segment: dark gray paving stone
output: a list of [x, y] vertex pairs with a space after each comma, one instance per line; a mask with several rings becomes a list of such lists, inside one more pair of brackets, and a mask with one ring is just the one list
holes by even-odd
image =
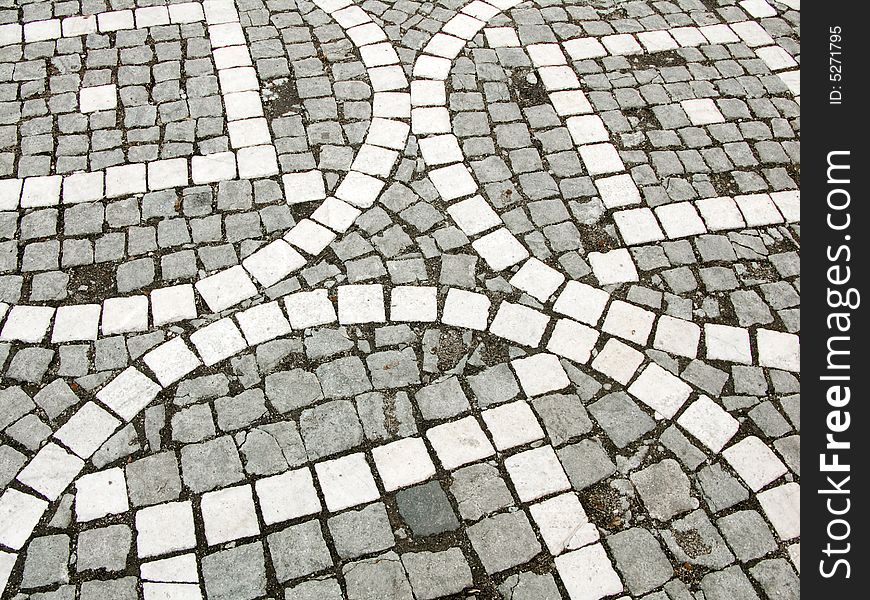
[[410, 528], [414, 537], [435, 535], [459, 528], [459, 523], [446, 495], [440, 483], [436, 481], [401, 490], [396, 495], [396, 501], [401, 517]]

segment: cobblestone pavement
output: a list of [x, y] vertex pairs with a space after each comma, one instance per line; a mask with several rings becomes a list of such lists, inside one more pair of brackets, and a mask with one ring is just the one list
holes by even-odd
[[0, 0], [0, 588], [3, 598], [54, 600], [278, 600], [500, 599], [787, 600], [798, 598], [799, 543], [799, 1], [731, 0], [438, 0], [196, 0]]

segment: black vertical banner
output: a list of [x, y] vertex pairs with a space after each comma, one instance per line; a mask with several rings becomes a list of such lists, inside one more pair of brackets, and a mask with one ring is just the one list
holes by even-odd
[[866, 515], [870, 425], [866, 403], [870, 370], [864, 350], [867, 334], [864, 302], [870, 302], [867, 282], [870, 278], [868, 232], [870, 213], [866, 208], [870, 169], [866, 148], [868, 101], [864, 92], [870, 49], [864, 18], [865, 2], [804, 2], [801, 18], [801, 111], [802, 311], [801, 326], [802, 391], [801, 568], [802, 592], [806, 598], [863, 598], [868, 575]]

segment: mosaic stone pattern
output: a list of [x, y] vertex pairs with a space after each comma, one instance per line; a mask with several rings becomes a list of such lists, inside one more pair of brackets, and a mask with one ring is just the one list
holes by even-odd
[[800, 1], [410, 0], [116, 0], [0, 1], [0, 588], [3, 598], [53, 600], [426, 600], [438, 598], [492, 600], [789, 600], [799, 598], [800, 383]]

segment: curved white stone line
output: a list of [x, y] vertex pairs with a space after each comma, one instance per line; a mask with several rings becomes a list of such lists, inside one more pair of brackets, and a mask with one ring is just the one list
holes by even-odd
[[[607, 299], [606, 293], [600, 291], [593, 296], [594, 289], [570, 281], [554, 305], [555, 310], [603, 331], [622, 337], [643, 347], [650, 337], [656, 316], [651, 312], [621, 301], [614, 301], [605, 319], [601, 319]], [[701, 329], [693, 323], [670, 317], [661, 317], [653, 344], [655, 348], [691, 358], [696, 358]], [[511, 280], [513, 284], [543, 302], [565, 281], [562, 276], [536, 259], [530, 259]], [[707, 350], [707, 358], [745, 363], [753, 361], [748, 334], [740, 328], [707, 324], [705, 331], [707, 339], [718, 340], [729, 352]], [[598, 332], [576, 321], [565, 319], [558, 323], [550, 344], [554, 350], [574, 359], [589, 351], [586, 347], [587, 339], [594, 345]], [[99, 314], [98, 305], [60, 308], [54, 325], [58, 341], [67, 341], [63, 331], [75, 324], [91, 323], [94, 332]], [[626, 352], [633, 352], [639, 365], [643, 355], [616, 340], [593, 366], [610, 376], [618, 370], [609, 362], [623, 359]], [[39, 328], [31, 328], [34, 313], [47, 324], [51, 310], [43, 307], [16, 307], [12, 310], [30, 318], [22, 320], [12, 320], [12, 326], [24, 321], [28, 326], [19, 328], [22, 336], [38, 334]], [[516, 313], [528, 317], [531, 309], [506, 307], [501, 320], [493, 324], [509, 332]], [[797, 336], [771, 332], [764, 334], [767, 339], [777, 340], [795, 354], [792, 362], [796, 361]], [[479, 328], [481, 320], [485, 329], [486, 323], [484, 315], [456, 317], [456, 324]], [[505, 336], [519, 343], [528, 343], [529, 335], [535, 336], [538, 328], [533, 328], [531, 333], [523, 333], [520, 327], [516, 333], [506, 333]], [[637, 334], [630, 328], [619, 326], [622, 320], [641, 324], [644, 334]], [[584, 305], [600, 303], [602, 308], [590, 311]], [[769, 367], [767, 357], [773, 351], [765, 350], [762, 364]], [[483, 300], [476, 299], [478, 306], [485, 304]], [[540, 317], [531, 321], [543, 322]], [[192, 289], [189, 295], [192, 302]]]
[[[294, 202], [321, 201], [309, 219], [300, 221], [278, 238], [253, 253], [237, 265], [204, 277], [195, 283], [158, 288], [148, 294], [106, 299], [100, 304], [70, 305], [57, 308], [25, 305], [8, 306], [0, 302], [0, 319], [9, 311], [0, 329], [0, 341], [41, 342], [51, 332], [50, 342], [93, 341], [100, 335], [148, 331], [149, 306], [154, 327], [198, 317], [193, 290], [199, 294], [211, 312], [219, 313], [253, 297], [303, 268], [312, 257], [316, 257], [340, 234], [345, 232], [362, 212], [374, 204], [385, 186], [385, 180], [394, 169], [406, 144], [409, 130], [410, 100], [407, 81], [397, 55], [381, 29], [364, 11], [347, 0], [316, 0], [315, 4], [333, 17], [359, 50], [374, 92], [372, 120], [363, 143], [347, 174], [338, 185], [333, 196], [327, 197], [320, 171], [284, 174], [285, 195]], [[12, 203], [12, 198], [44, 196], [43, 187], [50, 184], [55, 204], [60, 202], [61, 175], [38, 178], [0, 181], [0, 209]], [[236, 24], [239, 18], [233, 0], [204, 0], [205, 16], [210, 28]], [[221, 88], [231, 94], [252, 92], [238, 91], [236, 62], [230, 62], [221, 76]], [[108, 169], [119, 182], [129, 181], [128, 170], [140, 171], [144, 182], [145, 165], [125, 165]], [[250, 64], [250, 56], [245, 45], [218, 48], [244, 51], [241, 61]], [[69, 176], [96, 180], [97, 174], [85, 173]], [[240, 27], [229, 39], [239, 41]], [[257, 150], [261, 145], [239, 151]]]
[[[119, 165], [95, 171], [0, 180], [0, 210], [74, 204], [167, 189], [229, 180], [262, 178], [278, 174], [277, 156], [262, 106], [258, 82], [234, 0], [200, 0], [189, 3], [114, 11], [84, 17], [76, 16], [58, 19], [27, 23], [23, 26], [24, 42], [71, 37], [164, 25], [206, 22], [212, 58], [216, 66], [232, 150], [210, 154]], [[108, 84], [82, 88], [79, 94], [80, 113], [116, 109], [118, 101], [117, 85]], [[0, 41], [14, 38], [0, 29]], [[23, 27], [14, 24], [1, 27]]]
[[[585, 37], [558, 43], [529, 44], [525, 49], [543, 81], [552, 106], [571, 135], [580, 157], [592, 179], [606, 208], [615, 209], [643, 203], [639, 190], [620, 159], [602, 119], [595, 114], [570, 67], [563, 47], [574, 61], [606, 55], [607, 51], [595, 38]], [[647, 207], [618, 210], [611, 215], [626, 246], [683, 238], [715, 231], [780, 224], [800, 221], [799, 190], [703, 199], [698, 201], [671, 203], [651, 209]], [[680, 102], [694, 127], [726, 121], [712, 99], [693, 99]], [[637, 33], [648, 52], [669, 50], [678, 47], [677, 42], [666, 31]], [[516, 33], [509, 40], [501, 31], [498, 36], [488, 35], [491, 47], [515, 46], [519, 44]], [[644, 33], [667, 35], [668, 43], [658, 38], [646, 39]], [[695, 30], [702, 40], [702, 28], [679, 28], [683, 30]]]
[[[94, 399], [83, 404], [20, 471], [15, 480], [29, 492], [8, 488], [0, 498], [0, 544], [13, 551], [21, 550], [51, 503], [77, 478], [98, 448], [122, 427], [134, 419], [166, 389], [201, 369], [227, 360], [244, 350], [299, 330], [334, 323], [344, 324], [429, 322], [481, 331], [541, 352], [511, 361], [527, 397], [554, 392], [571, 384], [558, 357], [580, 364], [589, 363], [593, 348], [602, 347], [590, 367], [626, 388], [627, 393], [653, 411], [659, 421], [674, 421], [715, 455], [720, 453], [754, 492], [779, 479], [788, 469], [759, 438], [750, 437], [724, 448], [737, 431], [737, 421], [703, 394], [616, 338], [605, 336], [573, 319], [552, 317], [534, 309], [504, 300], [495, 311], [488, 296], [455, 288], [442, 288], [443, 308], [439, 311], [438, 288], [422, 286], [396, 286], [387, 299], [383, 285], [340, 285], [337, 290], [337, 312], [325, 289], [301, 292], [227, 316], [189, 335], [178, 336], [162, 343], [106, 383], [96, 394]], [[758, 330], [759, 353], [768, 367], [797, 370], [796, 356], [784, 353], [782, 343], [797, 337], [765, 330]], [[591, 305], [588, 297], [572, 305], [571, 310], [589, 314], [605, 310]], [[627, 303], [614, 300], [608, 311], [608, 318], [621, 319]], [[769, 469], [758, 472], [751, 457], [762, 452]], [[4, 561], [14, 553], [0, 554], [0, 570]]]
[[[190, 335], [196, 355], [180, 337], [167, 341], [144, 356], [142, 361], [156, 374], [161, 386], [134, 367], [129, 367], [100, 390], [96, 400], [129, 422], [156, 397], [162, 386], [169, 385], [194, 371], [200, 363], [215, 364], [254, 344], [277, 337], [295, 321], [297, 329], [326, 323], [385, 322], [387, 310], [381, 285], [340, 286], [337, 316], [324, 291], [296, 293], [284, 299], [286, 317], [276, 301], [238, 313], [239, 326], [228, 316]], [[57, 497], [81, 471], [87, 458], [116, 430], [120, 421], [96, 403], [87, 403], [54, 436], [75, 452], [71, 454], [55, 443], [45, 446], [19, 474], [19, 481], [48, 498]], [[545, 339], [551, 318], [529, 307], [503, 302], [489, 326], [492, 333], [524, 345], [537, 338], [539, 347], [548, 338], [546, 349], [559, 354], [560, 338], [572, 346], [560, 352], [570, 359], [577, 354], [577, 343], [583, 335], [594, 336], [589, 352], [598, 340], [599, 333], [571, 319], [559, 319]], [[691, 393], [691, 388], [653, 363], [648, 363], [628, 388], [635, 397], [665, 418], [677, 416]], [[17, 551], [22, 547], [49, 504], [37, 496], [9, 489], [0, 498], [0, 542]], [[486, 330], [489, 319], [490, 300], [484, 295], [453, 289], [447, 292], [440, 323]], [[390, 318], [401, 321], [434, 321], [437, 316], [437, 297], [435, 288], [400, 286], [391, 291]], [[759, 362], [768, 367], [796, 370], [797, 336], [757, 329]], [[585, 285], [569, 281], [560, 297], [575, 316], [598, 313], [593, 322], [598, 322], [606, 304], [605, 292], [586, 286], [575, 291], [577, 302], [564, 295], [571, 284]], [[690, 411], [701, 399], [697, 400], [676, 420], [707, 447], [718, 444], [705, 429], [694, 426]], [[732, 466], [746, 468], [742, 460], [744, 439], [723, 452]], [[622, 311], [634, 309], [627, 302], [613, 301], [610, 307], [615, 327], [623, 318]], [[0, 577], [12, 569], [15, 553], [0, 553]], [[82, 445], [76, 438], [75, 430], [81, 428], [101, 432]], [[764, 486], [753, 472], [738, 473], [754, 491]], [[726, 329], [716, 335], [748, 335], [747, 330], [712, 325]], [[788, 496], [787, 484], [760, 494]], [[594, 360], [592, 367], [608, 376], [604, 360], [596, 367]], [[609, 343], [626, 345], [611, 337], [597, 358], [604, 354]], [[658, 324], [656, 340], [666, 318], [662, 316]], [[50, 478], [39, 477], [47, 466]], [[90, 414], [102, 416], [99, 420], [85, 412], [86, 405]], [[782, 499], [772, 497], [769, 506]], [[666, 335], [662, 342], [675, 343]], [[558, 334], [560, 326], [569, 330]], [[517, 320], [523, 327], [511, 326]]]
[[[653, 312], [624, 301], [613, 301], [620, 312], [612, 318], [600, 319], [609, 293], [565, 278], [564, 274], [536, 259], [506, 227], [489, 203], [478, 193], [479, 185], [465, 164], [465, 158], [450, 125], [445, 84], [452, 62], [492, 16], [520, 2], [508, 0], [492, 3], [475, 0], [461, 9], [430, 41], [414, 64], [412, 87], [412, 130], [417, 136], [422, 157], [430, 169], [428, 175], [458, 227], [472, 240], [471, 245], [495, 272], [524, 263], [508, 282], [546, 305], [555, 297], [553, 309], [607, 332], [644, 346], [657, 320], [664, 321], [666, 328], [675, 331], [655, 341], [666, 347], [682, 335], [699, 340], [701, 327], [686, 320], [659, 317]], [[629, 174], [611, 176], [625, 169], [599, 116], [568, 117], [568, 125], [587, 170], [595, 179], [604, 198], [641, 198]], [[697, 206], [705, 216], [711, 230], [783, 221], [777, 206], [793, 217], [799, 216], [799, 196], [789, 193], [778, 195], [775, 203], [768, 194], [703, 200]], [[560, 116], [593, 112], [575, 75], [558, 44], [534, 44], [527, 49]], [[754, 364], [748, 332], [742, 328], [711, 324], [703, 325], [708, 346], [708, 358], [743, 364]], [[637, 280], [637, 273], [629, 252], [623, 248], [604, 253], [591, 252], [588, 256], [594, 273], [601, 285]], [[671, 237], [691, 235], [699, 226], [706, 231], [692, 203], [678, 203], [656, 209]], [[647, 239], [637, 238], [636, 243], [665, 239], [651, 210], [643, 207], [639, 215], [629, 210], [620, 223], [622, 230], [640, 221]], [[600, 311], [584, 318], [572, 313], [577, 306], [602, 304]], [[570, 119], [598, 119], [592, 124], [574, 122]], [[708, 29], [704, 40], [718, 39]], [[714, 350], [709, 342], [720, 347]]]
[[[743, 216], [736, 210], [732, 198], [707, 199], [658, 207], [655, 212], [666, 233], [648, 208], [632, 209], [614, 217], [621, 232], [633, 232], [628, 241], [642, 244], [661, 239], [675, 239], [702, 232], [704, 226], [695, 209], [699, 210], [711, 231], [799, 220], [799, 195], [793, 191], [770, 194], [753, 194], [737, 197]], [[315, 214], [314, 222], [303, 220], [284, 235], [284, 241], [314, 256], [349, 227], [361, 209], [372, 205], [383, 186], [364, 165], [381, 162], [378, 175], [394, 167], [407, 134], [405, 122], [374, 117], [365, 143], [353, 165], [361, 170], [349, 173], [335, 194], [342, 202], [330, 197]], [[295, 249], [277, 239], [245, 259], [241, 265], [210, 275], [195, 285], [211, 311], [220, 312], [258, 294], [255, 283], [268, 288], [308, 263]], [[405, 79], [391, 49], [365, 12], [343, 0], [315, 3], [331, 14], [361, 48], [368, 47], [364, 60], [375, 90], [394, 90]], [[414, 75], [435, 76], [435, 81], [446, 79], [450, 63], [490, 17], [519, 3], [509, 0], [490, 4], [478, 1], [469, 4], [443, 28], [459, 37], [436, 33], [414, 66]], [[135, 295], [136, 301], [118, 298], [103, 303], [110, 315], [99, 328], [92, 305], [65, 307], [80, 325], [73, 330], [63, 327], [51, 336], [59, 342], [93, 340], [100, 334], [147, 331], [148, 307]], [[579, 88], [566, 88], [558, 64], [567, 64], [563, 55], [553, 64], [548, 56], [549, 44], [539, 44], [536, 67], [557, 69], [549, 78], [550, 98], [560, 117], [575, 114], [579, 102], [580, 113], [592, 111]], [[154, 325], [197, 317], [189, 283], [158, 289], [152, 296]], [[494, 268], [515, 264], [529, 255], [513, 235], [504, 229], [483, 237], [475, 247]], [[674, 28], [674, 38], [665, 32], [642, 32], [668, 35], [668, 41], [638, 35], [649, 52], [671, 49], [679, 42], [683, 47], [732, 39], [717, 26]], [[498, 216], [481, 205], [481, 196], [457, 204], [450, 216], [465, 217], [463, 231], [472, 236]], [[453, 165], [439, 169], [432, 180], [446, 199], [476, 184], [467, 169]], [[285, 189], [298, 190], [302, 200], [325, 199], [322, 177], [317, 171], [284, 176]], [[620, 195], [640, 198], [629, 174], [596, 179], [603, 201]], [[581, 38], [562, 43], [574, 60], [605, 55], [609, 51], [595, 38]], [[460, 147], [445, 137], [420, 147], [427, 164], [442, 163]], [[238, 18], [232, 0], [205, 0], [215, 25]], [[433, 126], [447, 132], [440, 123], [449, 120], [446, 109], [425, 107], [413, 111], [418, 121], [436, 119], [439, 123], [416, 128], [414, 133], [423, 134]], [[443, 88], [417, 80], [411, 91], [427, 105], [444, 95]], [[385, 93], [381, 99], [381, 113], [392, 117], [404, 115], [404, 98]], [[39, 315], [33, 322], [14, 323], [9, 332], [26, 328], [38, 333], [50, 316], [41, 309], [16, 312], [20, 315]], [[618, 252], [599, 259], [599, 264], [625, 264], [631, 257]], [[610, 49], [641, 48], [633, 38], [619, 45], [606, 36]], [[740, 37], [750, 45], [760, 34], [738, 28]], [[116, 315], [115, 306], [137, 307], [133, 314]], [[15, 340], [3, 328], [0, 339]], [[391, 150], [395, 152], [392, 166], [386, 167]], [[3, 202], [4, 184], [0, 181], [0, 206]], [[594, 143], [586, 155], [601, 148]]]
[[[100, 305], [81, 305], [58, 308], [57, 315], [51, 307], [14, 306], [0, 333], [0, 338], [37, 343], [45, 337], [54, 317], [52, 341], [56, 343], [97, 338], [100, 315]], [[102, 332], [118, 333], [137, 330], [147, 323], [148, 306], [144, 296], [108, 299], [103, 305]], [[200, 281], [200, 287], [225, 309], [256, 293], [256, 287], [240, 265]], [[565, 277], [536, 259], [529, 259], [523, 267], [511, 280], [514, 285], [545, 303], [564, 282]], [[188, 284], [154, 291], [152, 298], [160, 299], [160, 305], [152, 306], [155, 322], [161, 324], [196, 316], [192, 287]], [[520, 243], [504, 228], [477, 240], [473, 245], [494, 268], [504, 268], [527, 256]], [[500, 221], [479, 195], [451, 206], [448, 211], [462, 229], [471, 236]], [[260, 277], [266, 281], [275, 276], [276, 265], [285, 265], [299, 260], [291, 247], [277, 240], [246, 259], [249, 270], [260, 269]], [[324, 222], [349, 224], [358, 212], [333, 198], [321, 207]], [[721, 326], [726, 334], [710, 335], [716, 339], [740, 339], [740, 348], [727, 355], [709, 357], [746, 362], [752, 362], [748, 339], [744, 344], [740, 334], [725, 326]], [[299, 244], [314, 244], [319, 234], [324, 238], [333, 234], [317, 224], [304, 221], [300, 224], [308, 235], [298, 235]], [[359, 22], [363, 17], [351, 6], [342, 10], [336, 9], [337, 17], [348, 23]], [[430, 98], [438, 98], [439, 94], [431, 94], [431, 83], [417, 80], [411, 90]], [[693, 324], [673, 319], [668, 326], [688, 331], [700, 330]], [[421, 136], [421, 151], [427, 160], [437, 155]], [[631, 309], [643, 322], [655, 314], [633, 305]], [[568, 293], [567, 287], [560, 296], [562, 306], [567, 306], [578, 292]], [[484, 11], [477, 2], [468, 10], [479, 14], [492, 14], [493, 7]], [[401, 136], [393, 125], [393, 145], [398, 147]], [[433, 38], [428, 47], [439, 53], [436, 43], [444, 40]], [[701, 203], [727, 203], [729, 199], [712, 199]], [[357, 181], [372, 181], [366, 174], [358, 174]], [[426, 113], [415, 110], [413, 117], [422, 118]], [[667, 336], [659, 341], [663, 349], [667, 348]], [[7, 308], [0, 304], [0, 318]], [[353, 27], [363, 27], [369, 23], [359, 23]], [[335, 205], [342, 211], [330, 211]], [[444, 177], [454, 187], [451, 178]], [[378, 142], [388, 136], [380, 135]], [[667, 205], [678, 209], [681, 205]], [[358, 190], [349, 189], [348, 195]], [[560, 300], [554, 306], [559, 310]], [[112, 309], [105, 313], [107, 305]]]

